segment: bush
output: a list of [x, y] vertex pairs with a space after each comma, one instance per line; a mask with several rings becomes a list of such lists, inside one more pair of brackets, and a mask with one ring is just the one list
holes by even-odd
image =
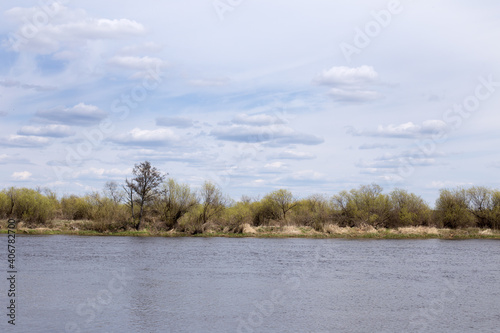
[[116, 202], [110, 198], [100, 196], [99, 193], [94, 192], [84, 198], [87, 207], [89, 208], [88, 213], [88, 219], [89, 219], [95, 222], [99, 222], [99, 228], [106, 228], [111, 231], [115, 231], [121, 229], [127, 229], [128, 225], [128, 212], [127, 207]]
[[203, 224], [208, 222], [213, 219], [220, 217], [226, 207], [230, 206], [231, 202], [231, 199], [224, 195], [221, 190], [218, 186], [212, 183], [207, 181], [201, 186], [200, 192], [201, 204], [202, 208], [199, 216]]
[[2, 191], [1, 193], [0, 191], [0, 218], [5, 219], [9, 217], [10, 212], [11, 204], [9, 196], [4, 192], [6, 191]]
[[68, 197], [63, 197], [61, 200], [61, 204], [62, 214], [64, 219], [75, 220], [90, 220], [92, 216], [91, 212], [92, 208], [89, 202], [85, 198], [79, 197], [75, 195], [72, 195]]
[[54, 217], [57, 209], [56, 202], [34, 190], [25, 188], [11, 190], [13, 191], [11, 199], [11, 204], [13, 200], [12, 213], [13, 217], [17, 218], [29, 223], [39, 224], [43, 224]]
[[291, 216], [292, 223], [296, 225], [310, 226], [317, 231], [322, 231], [325, 225], [333, 223], [332, 216], [332, 209], [330, 204], [324, 196], [319, 194], [309, 196], [308, 198], [299, 201]]
[[177, 227], [179, 219], [195, 206], [198, 202], [195, 193], [192, 192], [187, 184], [180, 184], [172, 179], [168, 179], [163, 185], [159, 195], [154, 199], [153, 208], [155, 212], [164, 222], [167, 230]]
[[178, 222], [178, 231], [182, 232], [186, 232], [190, 234], [197, 234], [203, 232], [203, 227], [202, 227], [204, 223], [202, 219], [202, 215], [203, 207], [200, 203], [192, 209], [181, 217]]
[[492, 223], [491, 228], [494, 229], [498, 229], [500, 226], [500, 191], [493, 191], [492, 196], [492, 213], [491, 211], [492, 218]]
[[239, 202], [234, 205], [226, 209], [220, 220], [220, 224], [223, 229], [229, 231], [234, 231], [238, 229], [241, 225], [246, 224], [253, 225], [253, 212], [252, 210], [253, 204], [248, 202]]
[[298, 203], [291, 192], [287, 190], [283, 189], [279, 189], [270, 193], [264, 197], [264, 201], [272, 215], [277, 216], [279, 220], [283, 220], [286, 224], [287, 220], [287, 213], [296, 207]]
[[431, 223], [431, 211], [429, 207], [422, 198], [414, 194], [401, 189], [395, 189], [390, 193], [391, 209], [391, 217], [387, 226], [392, 228], [396, 227], [413, 226], [429, 226]]
[[335, 211], [334, 216], [339, 226], [349, 226], [349, 227], [370, 225], [377, 228], [381, 227], [385, 227], [389, 224], [391, 212], [391, 203], [389, 197], [381, 193], [383, 189], [378, 185], [373, 184], [369, 185], [362, 185], [358, 189], [354, 189], [349, 192], [343, 191], [332, 198], [333, 207]]
[[448, 228], [461, 228], [476, 227], [476, 219], [470, 211], [468, 207], [466, 190], [460, 188], [453, 190], [444, 189], [440, 191], [440, 195], [436, 202], [435, 218], [438, 226]]
[[269, 225], [270, 221], [276, 221], [280, 220], [281, 216], [280, 212], [276, 205], [274, 205], [271, 201], [265, 198], [260, 201], [252, 203], [251, 208], [253, 217], [252, 219], [253, 223], [250, 225], [258, 226], [265, 225]]

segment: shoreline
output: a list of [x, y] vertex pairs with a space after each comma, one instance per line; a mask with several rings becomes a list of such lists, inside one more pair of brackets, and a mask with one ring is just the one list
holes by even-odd
[[[65, 230], [57, 228], [28, 228], [24, 227], [16, 229], [16, 235], [59, 235], [92, 236], [166, 237], [213, 237], [236, 238], [300, 238], [323, 239], [447, 239], [451, 240], [470, 239], [500, 239], [500, 230], [482, 229], [477, 228], [459, 229], [440, 229], [433, 227], [412, 227], [389, 229], [377, 229], [370, 227], [367, 228], [328, 226], [325, 231], [319, 232], [310, 227], [278, 226], [267, 226], [255, 227], [245, 226], [242, 231], [238, 233], [232, 232], [224, 232], [208, 231], [203, 233], [191, 234], [185, 232], [171, 231], [157, 231], [145, 229], [138, 231], [134, 230], [113, 232], [109, 231], [105, 231], [101, 232], [92, 230]], [[7, 234], [9, 230], [1, 228], [0, 234]]]

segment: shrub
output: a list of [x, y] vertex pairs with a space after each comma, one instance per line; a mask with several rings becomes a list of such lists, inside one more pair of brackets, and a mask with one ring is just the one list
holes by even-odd
[[10, 211], [10, 205], [11, 205], [9, 196], [4, 192], [6, 191], [2, 191], [1, 193], [0, 191], [0, 218], [5, 219], [9, 217]]
[[467, 199], [467, 191], [461, 188], [453, 190], [444, 189], [440, 191], [440, 195], [436, 202], [435, 218], [438, 226], [448, 228], [460, 228], [475, 227], [476, 221], [473, 215], [468, 208]]
[[172, 179], [168, 179], [162, 186], [161, 190], [158, 196], [155, 198], [153, 206], [156, 213], [165, 223], [166, 229], [171, 229], [177, 227], [179, 219], [184, 215], [198, 203], [195, 193], [192, 192], [187, 184], [179, 184]]
[[246, 202], [239, 202], [234, 205], [226, 209], [220, 219], [220, 224], [222, 228], [228, 231], [236, 231], [240, 226], [244, 224], [253, 225], [253, 214], [252, 210], [253, 204]]
[[281, 219], [286, 222], [287, 213], [296, 207], [298, 203], [291, 192], [287, 190], [283, 189], [279, 189], [270, 193], [264, 197], [264, 200], [269, 207], [272, 211], [274, 215], [278, 215], [280, 220]]
[[311, 226], [317, 231], [322, 231], [326, 224], [332, 223], [332, 209], [330, 204], [324, 196], [319, 194], [309, 196], [308, 198], [299, 201], [291, 216], [291, 219], [295, 225]]
[[281, 216], [280, 212], [277, 206], [273, 204], [273, 202], [266, 198], [260, 200], [262, 201], [252, 203], [251, 207], [252, 211], [253, 218], [252, 218], [254, 226], [269, 225], [270, 221], [276, 220], [274, 221], [280, 220]]
[[401, 189], [395, 189], [390, 193], [391, 209], [391, 215], [390, 220], [387, 226], [392, 228], [406, 226], [429, 226], [431, 223], [431, 211], [429, 207], [422, 198], [414, 194]]
[[332, 201], [335, 212], [336, 221], [341, 226], [347, 226], [351, 227], [369, 225], [375, 227], [385, 227], [389, 222], [391, 211], [391, 203], [389, 197], [381, 193], [383, 189], [378, 185], [372, 184], [370, 185], [362, 185], [358, 189], [354, 189], [349, 192], [343, 191], [332, 198]]
[[203, 223], [207, 223], [209, 220], [220, 216], [226, 207], [230, 205], [231, 200], [223, 194], [220, 188], [216, 185], [212, 183], [207, 181], [202, 186], [200, 190], [201, 204], [202, 208], [199, 216], [202, 222]]
[[200, 204], [194, 207], [188, 212], [181, 217], [178, 222], [178, 231], [182, 232], [186, 232], [190, 234], [197, 234], [203, 232], [203, 227], [202, 227], [204, 223], [201, 217], [202, 216], [203, 206]]
[[35, 190], [24, 188], [15, 190], [14, 198], [13, 215], [17, 218], [29, 223], [39, 224], [43, 224], [54, 217], [57, 207], [53, 200], [50, 199]]
[[93, 217], [91, 212], [92, 208], [89, 202], [85, 198], [79, 197], [75, 195], [72, 195], [68, 197], [63, 197], [61, 200], [61, 206], [63, 218], [71, 220], [89, 220]]

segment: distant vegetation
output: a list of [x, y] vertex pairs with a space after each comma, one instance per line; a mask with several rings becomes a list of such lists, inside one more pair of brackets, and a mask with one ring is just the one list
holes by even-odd
[[442, 189], [433, 209], [420, 197], [401, 189], [395, 189], [387, 194], [382, 193], [382, 188], [375, 184], [363, 186], [328, 197], [319, 194], [299, 199], [286, 189], [281, 189], [271, 192], [259, 200], [244, 196], [237, 203], [224, 194], [218, 186], [210, 182], [205, 182], [198, 191], [194, 191], [187, 185], [167, 177], [146, 161], [135, 166], [132, 179], [120, 184], [108, 181], [101, 192], [95, 192], [82, 196], [71, 195], [60, 198], [50, 189], [7, 188], [0, 191], [0, 219], [13, 218], [23, 222], [26, 228], [42, 227], [53, 228], [62, 220], [67, 221], [74, 230], [90, 230], [100, 232], [113, 232], [148, 229], [157, 232], [169, 231], [189, 234], [212, 233], [244, 233], [259, 227], [305, 227], [320, 232], [326, 232], [344, 227], [369, 228], [376, 230], [409, 227], [430, 227], [456, 229], [473, 228], [498, 229], [500, 225], [500, 191], [483, 187]]

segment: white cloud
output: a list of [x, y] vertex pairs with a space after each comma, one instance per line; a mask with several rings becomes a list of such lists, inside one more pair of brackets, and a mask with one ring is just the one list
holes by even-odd
[[269, 163], [264, 166], [266, 168], [275, 169], [279, 169], [283, 168], [285, 164], [282, 162], [272, 162], [274, 163]]
[[291, 179], [299, 181], [317, 181], [324, 180], [326, 176], [322, 173], [312, 170], [301, 170], [303, 171], [298, 171], [293, 173], [290, 177]]
[[348, 133], [358, 136], [386, 137], [391, 138], [420, 138], [440, 134], [444, 134], [448, 129], [448, 125], [444, 121], [438, 120], [429, 120], [423, 122], [422, 125], [418, 125], [411, 122], [395, 125], [396, 124], [390, 124], [386, 126], [379, 125], [376, 131], [364, 130], [359, 131], [351, 128], [348, 131]]
[[153, 42], [146, 42], [139, 45], [134, 45], [125, 47], [120, 50], [119, 53], [123, 55], [139, 55], [147, 53], [157, 53], [163, 50], [163, 46], [157, 43]]
[[42, 122], [50, 122], [60, 124], [83, 126], [90, 126], [95, 125], [107, 117], [107, 113], [101, 110], [97, 106], [80, 103], [72, 107], [68, 108], [62, 107], [46, 110], [36, 112], [35, 116], [35, 120]]
[[447, 124], [444, 121], [440, 120], [428, 120], [423, 122], [421, 128], [421, 132], [425, 134], [433, 134], [442, 133], [446, 132], [449, 128]]
[[281, 152], [276, 155], [272, 155], [268, 157], [270, 158], [275, 159], [281, 159], [302, 160], [313, 159], [317, 157], [314, 154], [292, 150], [286, 150]]
[[227, 85], [230, 81], [230, 79], [228, 78], [216, 78], [212, 79], [194, 79], [189, 81], [190, 84], [194, 86], [205, 87], [214, 87], [223, 86]]
[[89, 168], [84, 170], [78, 171], [74, 174], [74, 177], [77, 178], [83, 176], [88, 176], [92, 177], [105, 178], [123, 176], [131, 175], [132, 169], [128, 168], [129, 169], [120, 169], [116, 168], [108, 169], [91, 167]]
[[194, 122], [191, 118], [185, 117], [161, 117], [156, 119], [156, 125], [159, 126], [173, 127], [182, 128], [188, 128], [194, 126]]
[[386, 126], [379, 125], [376, 132], [377, 136], [398, 137], [410, 137], [412, 138], [417, 136], [421, 131], [421, 126], [416, 125], [412, 122], [408, 122], [403, 124], [397, 125], [390, 124]]
[[123, 145], [140, 146], [147, 146], [151, 145], [156, 146], [162, 146], [170, 144], [178, 141], [178, 138], [172, 130], [168, 129], [146, 130], [142, 130], [138, 128], [135, 128], [130, 131], [124, 134], [116, 136], [110, 139], [110, 141], [119, 144]]
[[74, 133], [69, 126], [52, 124], [53, 125], [39, 126], [25, 126], [20, 129], [17, 133], [19, 135], [30, 136], [53, 137], [59, 138], [63, 137], [67, 137], [73, 135]]
[[382, 97], [379, 93], [368, 88], [372, 84], [378, 81], [378, 74], [373, 67], [364, 65], [359, 67], [346, 67], [344, 66], [334, 67], [321, 73], [314, 81], [316, 84], [333, 87], [328, 91], [328, 95], [333, 99], [340, 102], [354, 103], [368, 102], [376, 100]]
[[426, 188], [437, 189], [453, 188], [457, 187], [466, 186], [471, 186], [475, 184], [468, 182], [444, 181], [432, 181], [426, 185]]
[[343, 102], [364, 102], [373, 101], [381, 98], [383, 96], [378, 93], [374, 91], [368, 90], [347, 89], [333, 88], [328, 92], [329, 96], [338, 101]]
[[10, 176], [15, 180], [28, 180], [32, 175], [33, 174], [27, 171], [23, 171], [21, 172], [15, 172]]
[[28, 159], [19, 157], [16, 155], [0, 154], [0, 164], [28, 164], [30, 163]]
[[316, 79], [315, 82], [322, 85], [336, 86], [341, 85], [356, 85], [370, 83], [375, 82], [378, 78], [378, 74], [373, 67], [364, 65], [359, 67], [344, 67], [346, 66], [333, 67], [328, 70], [323, 71]]
[[262, 114], [251, 115], [243, 114], [238, 114], [233, 118], [232, 123], [237, 124], [243, 125], [260, 126], [264, 126], [284, 124], [287, 123], [282, 119], [274, 115]]
[[425, 166], [431, 166], [436, 164], [436, 160], [433, 158], [424, 157], [424, 156], [409, 157], [397, 156], [390, 157], [380, 158], [370, 162], [362, 160], [355, 164], [358, 168], [378, 169], [391, 169], [396, 170], [401, 167], [402, 168], [410, 165], [414, 167], [416, 166], [420, 167]]
[[411, 169], [417, 167], [430, 167], [438, 165], [438, 161], [435, 157], [441, 157], [446, 155], [440, 152], [425, 153], [417, 149], [409, 151], [406, 151], [398, 153], [386, 153], [369, 161], [362, 159], [355, 164], [358, 168], [362, 169], [360, 173], [374, 175], [380, 175], [381, 179], [387, 181], [394, 181], [399, 182], [404, 180], [403, 176]]
[[135, 56], [115, 56], [109, 60], [109, 64], [127, 69], [134, 70], [144, 71], [148, 69], [153, 69], [161, 68], [167, 64], [161, 59], [153, 57], [145, 56], [141, 57]]
[[82, 43], [87, 40], [112, 39], [120, 39], [132, 36], [141, 35], [145, 33], [145, 28], [139, 23], [135, 21], [127, 19], [116, 19], [94, 18], [88, 16], [84, 10], [76, 10], [60, 5], [56, 5], [52, 18], [46, 15], [47, 20], [47, 24], [39, 24], [35, 27], [31, 22], [45, 13], [39, 8], [27, 8], [15, 7], [5, 12], [5, 15], [19, 24], [16, 34], [18, 36], [17, 41], [11, 40], [9, 43], [12, 49], [16, 51], [28, 51], [46, 54], [56, 52], [66, 45]]
[[392, 149], [397, 148], [397, 146], [388, 144], [373, 143], [373, 144], [366, 143], [359, 146], [360, 151], [361, 150], [380, 149]]
[[35, 84], [31, 84], [23, 83], [19, 81], [11, 79], [2, 79], [4, 80], [0, 80], [0, 86], [6, 87], [9, 88], [20, 88], [30, 90], [34, 90], [40, 92], [46, 91], [55, 90], [55, 88], [51, 86], [47, 86]]
[[152, 161], [172, 161], [188, 163], [192, 165], [202, 164], [206, 164], [206, 160], [216, 160], [219, 155], [214, 152], [200, 151], [188, 152], [190, 151], [155, 150], [154, 147], [151, 149], [139, 149], [118, 156], [124, 162], [145, 160]]
[[312, 135], [301, 133], [282, 125], [262, 126], [236, 125], [232, 125], [227, 127], [220, 127], [212, 130], [210, 134], [220, 140], [238, 142], [259, 143], [267, 143], [273, 146], [279, 146], [291, 144], [295, 144], [316, 145], [325, 142], [322, 138]]
[[42, 147], [47, 145], [51, 142], [48, 138], [36, 136], [12, 135], [8, 136], [10, 137], [4, 138], [0, 138], [0, 146], [12, 147], [25, 148], [29, 148]]

